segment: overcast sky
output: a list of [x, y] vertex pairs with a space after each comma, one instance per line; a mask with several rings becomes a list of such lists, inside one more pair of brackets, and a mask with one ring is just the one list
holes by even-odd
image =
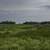
[[27, 21], [46, 21], [50, 20], [50, 0], [0, 0], [0, 21], [8, 20], [17, 21], [15, 22], [19, 23]]

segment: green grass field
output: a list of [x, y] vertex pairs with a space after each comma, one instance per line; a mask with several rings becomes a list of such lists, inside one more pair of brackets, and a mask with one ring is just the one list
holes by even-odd
[[39, 26], [27, 25], [21, 24], [19, 24], [15, 25], [17, 24], [9, 25], [11, 24], [6, 25], [5, 23], [5, 25], [1, 24], [0, 27], [0, 50], [50, 50], [50, 25], [45, 26], [47, 25]]

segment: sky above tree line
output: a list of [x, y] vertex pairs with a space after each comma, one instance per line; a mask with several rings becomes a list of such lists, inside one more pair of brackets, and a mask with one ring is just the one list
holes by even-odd
[[7, 20], [12, 21], [16, 21], [17, 23], [21, 23], [27, 21], [49, 21], [50, 19], [50, 0], [0, 0], [0, 21], [4, 21]]

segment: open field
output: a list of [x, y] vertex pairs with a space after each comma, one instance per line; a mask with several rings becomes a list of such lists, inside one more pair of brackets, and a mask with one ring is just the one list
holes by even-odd
[[5, 25], [1, 24], [0, 27], [0, 50], [50, 50], [50, 25], [45, 26], [47, 25], [38, 26], [36, 25], [37, 26], [29, 25], [20, 24], [16, 25], [17, 24], [9, 25], [11, 24]]

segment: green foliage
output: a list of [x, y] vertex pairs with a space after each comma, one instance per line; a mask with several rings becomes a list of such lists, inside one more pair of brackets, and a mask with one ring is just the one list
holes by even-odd
[[4, 21], [0, 22], [0, 24], [17, 24], [15, 22], [9, 21]]
[[50, 50], [50, 26], [43, 26], [45, 25], [41, 26], [33, 26], [32, 28], [32, 25], [25, 25], [27, 24], [23, 25], [25, 24], [18, 25], [20, 24], [16, 25], [16, 24], [11, 25], [13, 24], [8, 25], [4, 24], [6, 25], [0, 25], [0, 50]]

